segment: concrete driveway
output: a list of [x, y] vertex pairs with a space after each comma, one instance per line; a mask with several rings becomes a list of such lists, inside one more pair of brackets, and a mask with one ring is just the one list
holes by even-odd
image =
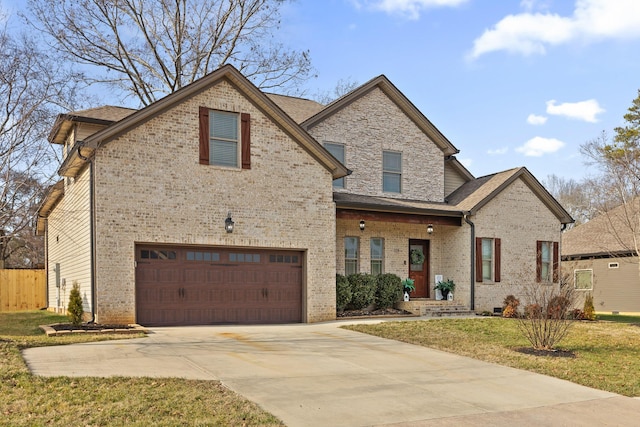
[[231, 389], [255, 402], [284, 421], [289, 426], [452, 425], [637, 425], [640, 408], [640, 401], [592, 389], [549, 377], [487, 363], [434, 350], [339, 329], [340, 322], [322, 324], [273, 326], [222, 326], [155, 328], [148, 338], [28, 349], [23, 354], [33, 374], [47, 376], [130, 376], [175, 377], [221, 381]]

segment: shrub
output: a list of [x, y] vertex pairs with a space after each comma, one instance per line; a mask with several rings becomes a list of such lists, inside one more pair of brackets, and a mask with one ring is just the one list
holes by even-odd
[[571, 303], [569, 299], [563, 295], [554, 295], [549, 301], [547, 305], [547, 317], [554, 319], [563, 319], [567, 318], [568, 310], [571, 305]]
[[348, 306], [351, 301], [352, 297], [352, 291], [349, 282], [345, 276], [340, 274], [336, 274], [336, 309], [341, 312]]
[[562, 286], [558, 289], [554, 286], [531, 284], [526, 287], [526, 299], [529, 303], [525, 309], [525, 316], [518, 318], [518, 326], [520, 331], [535, 350], [552, 350], [567, 334], [573, 322], [570, 318], [570, 312], [569, 307], [573, 307], [574, 295], [573, 286]]
[[520, 301], [513, 295], [509, 295], [503, 300], [503, 305], [502, 316], [506, 318], [514, 318], [518, 317], [518, 306], [520, 305]]
[[82, 323], [82, 319], [84, 311], [83, 309], [82, 300], [78, 283], [74, 281], [73, 286], [70, 292], [69, 297], [69, 301], [67, 311], [71, 322], [74, 326], [78, 326]]
[[583, 320], [585, 319], [585, 315], [583, 311], [583, 310], [577, 308], [570, 311], [569, 316], [570, 319], [577, 320]]
[[374, 303], [376, 290], [376, 280], [375, 276], [365, 273], [358, 273], [347, 276], [352, 293], [351, 301], [349, 307], [356, 310], [364, 308]]
[[585, 296], [585, 299], [583, 309], [583, 319], [592, 321], [596, 320], [596, 316], [595, 309], [593, 301], [593, 297], [591, 293], [590, 293]]
[[375, 301], [377, 308], [388, 308], [393, 306], [394, 304], [402, 299], [404, 286], [400, 277], [394, 274], [389, 273], [376, 276], [376, 288]]

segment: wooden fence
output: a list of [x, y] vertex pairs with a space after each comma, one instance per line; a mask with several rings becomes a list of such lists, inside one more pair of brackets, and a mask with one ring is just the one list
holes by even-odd
[[0, 270], [0, 312], [35, 310], [47, 307], [46, 292], [46, 274], [45, 270]]

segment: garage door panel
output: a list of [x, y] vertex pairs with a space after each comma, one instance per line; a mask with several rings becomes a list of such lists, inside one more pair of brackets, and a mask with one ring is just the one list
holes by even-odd
[[[138, 247], [136, 251], [136, 302], [138, 323], [149, 325], [213, 324], [236, 323], [271, 323], [300, 322], [302, 318], [302, 254], [295, 252], [259, 250], [238, 250], [218, 248], [159, 248]], [[143, 252], [147, 258], [142, 257]]]

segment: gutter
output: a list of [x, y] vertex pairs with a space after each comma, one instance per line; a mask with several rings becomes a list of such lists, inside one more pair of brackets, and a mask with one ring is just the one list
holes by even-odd
[[470, 212], [466, 212], [463, 217], [464, 221], [471, 226], [470, 252], [470, 310], [475, 312], [475, 246], [475, 225], [469, 218]]

